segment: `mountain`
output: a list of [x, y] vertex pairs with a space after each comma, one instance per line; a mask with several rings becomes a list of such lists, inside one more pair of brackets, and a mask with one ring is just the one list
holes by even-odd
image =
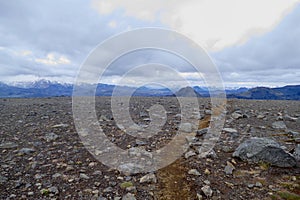
[[247, 91], [228, 95], [228, 98], [250, 99], [270, 100], [300, 100], [300, 85], [295, 85], [291, 86], [288, 86], [276, 88], [260, 87], [252, 88]]
[[16, 86], [10, 85], [3, 83], [0, 84], [0, 97], [21, 97], [25, 98], [30, 97], [41, 97], [62, 96], [71, 96], [72, 94], [73, 86], [69, 84], [62, 84], [54, 82], [46, 81], [42, 80], [40, 81], [32, 82], [31, 84], [23, 85]]
[[[52, 82], [47, 80], [41, 80], [39, 81], [14, 83], [10, 85], [0, 82], [0, 98], [17, 97], [21, 98], [36, 97], [43, 97], [66, 96], [72, 96], [73, 92], [73, 84], [64, 84], [56, 82]], [[274, 88], [262, 87], [258, 87], [250, 89], [246, 88], [226, 89], [227, 98], [249, 99], [276, 100], [300, 100], [300, 85], [295, 85], [293, 86], [289, 86]], [[121, 92], [118, 94], [113, 94], [119, 96], [128, 95], [130, 91], [134, 91], [132, 96], [175, 96], [171, 90], [167, 88], [157, 88], [141, 87], [137, 88], [125, 86], [118, 86]], [[107, 84], [99, 84], [95, 85], [89, 84], [82, 84], [75, 88], [80, 90], [80, 95], [88, 95], [93, 94], [92, 88], [96, 88], [96, 96], [111, 96], [116, 86]], [[196, 95], [199, 97], [210, 97], [209, 90], [205, 87], [193, 86], [195, 87], [188, 87], [182, 88], [175, 93], [178, 97], [190, 97]], [[210, 91], [214, 94], [218, 94], [218, 90], [214, 91]]]
[[195, 91], [195, 89], [191, 87], [186, 87], [182, 88], [174, 94], [178, 97], [200, 97], [201, 95]]

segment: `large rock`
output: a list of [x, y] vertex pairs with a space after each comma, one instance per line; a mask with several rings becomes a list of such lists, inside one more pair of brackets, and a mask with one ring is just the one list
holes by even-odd
[[255, 163], [260, 162], [260, 161], [269, 163], [274, 166], [283, 167], [292, 167], [296, 166], [297, 163], [294, 157], [290, 154], [286, 152], [282, 149], [278, 143], [271, 139], [267, 138], [258, 138], [254, 137], [245, 141], [244, 143], [240, 144], [233, 154], [234, 157], [238, 157], [249, 162], [253, 162]]
[[286, 124], [282, 121], [277, 121], [273, 123], [272, 124], [272, 128], [277, 129], [283, 130], [287, 129]]

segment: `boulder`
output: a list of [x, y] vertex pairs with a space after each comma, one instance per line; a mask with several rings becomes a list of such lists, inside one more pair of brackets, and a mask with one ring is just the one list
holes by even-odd
[[266, 162], [274, 166], [281, 167], [295, 167], [297, 163], [295, 158], [290, 154], [284, 151], [279, 144], [275, 141], [271, 139], [267, 138], [261, 138], [253, 137], [240, 144], [233, 154], [233, 157], [238, 157], [246, 161], [255, 163], [260, 162]]

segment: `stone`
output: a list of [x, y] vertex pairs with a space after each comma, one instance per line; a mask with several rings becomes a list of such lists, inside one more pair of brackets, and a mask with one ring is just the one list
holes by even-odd
[[290, 115], [285, 115], [284, 118], [284, 120], [294, 122], [296, 122], [298, 118], [289, 116]]
[[227, 133], [237, 133], [239, 132], [235, 129], [231, 128], [224, 128], [223, 131]]
[[204, 174], [209, 175], [212, 173], [210, 172], [209, 169], [206, 168], [204, 172]]
[[33, 196], [34, 194], [35, 193], [31, 191], [31, 192], [26, 193], [29, 195], [27, 196]]
[[185, 158], [188, 159], [188, 158], [196, 155], [197, 154], [193, 151], [189, 151], [185, 153]]
[[201, 175], [199, 171], [195, 169], [192, 169], [188, 171], [188, 174], [192, 175], [199, 176]]
[[192, 132], [192, 124], [190, 123], [182, 123], [179, 130], [183, 131], [184, 132], [188, 133]]
[[204, 129], [197, 130], [196, 132], [196, 136], [200, 137], [201, 136], [206, 135], [204, 134], [208, 133], [208, 128], [204, 128]]
[[151, 173], [149, 174], [148, 174], [140, 178], [140, 183], [156, 183], [157, 181], [155, 174]]
[[16, 143], [11, 142], [7, 142], [5, 143], [1, 143], [0, 145], [0, 149], [7, 149], [19, 147], [18, 146]]
[[255, 185], [255, 187], [257, 187], [261, 188], [263, 186], [261, 182], [256, 182]]
[[0, 175], [0, 184], [6, 183], [8, 180], [8, 178]]
[[231, 117], [234, 119], [238, 119], [243, 118], [243, 115], [237, 112], [235, 112], [231, 114]]
[[52, 175], [52, 178], [56, 178], [61, 177], [61, 174], [60, 173], [56, 173]]
[[201, 194], [197, 193], [197, 198], [198, 200], [202, 200], [203, 198], [203, 196]]
[[48, 191], [51, 193], [55, 194], [55, 195], [59, 194], [59, 191], [57, 187], [53, 186], [49, 188], [48, 187]]
[[298, 132], [289, 130], [288, 132], [289, 136], [293, 137], [294, 138], [300, 138], [300, 133]]
[[129, 193], [127, 193], [127, 194], [123, 196], [122, 200], [136, 200], [135, 196], [133, 194]]
[[80, 173], [80, 179], [85, 179], [86, 180], [90, 179], [90, 177], [83, 173]]
[[295, 158], [290, 154], [284, 151], [280, 145], [278, 143], [271, 139], [267, 138], [261, 138], [253, 137], [240, 144], [233, 154], [233, 157], [238, 157], [245, 161], [257, 163], [261, 161], [269, 163], [274, 166], [281, 167], [295, 167], [297, 163], [296, 162]]
[[297, 145], [294, 151], [293, 155], [298, 162], [300, 161], [300, 144], [297, 144]]
[[52, 128], [66, 128], [70, 126], [67, 124], [55, 124], [57, 125], [53, 125]]
[[35, 152], [35, 150], [31, 148], [23, 148], [19, 150], [19, 153], [22, 154], [30, 154]]
[[44, 138], [47, 142], [51, 142], [54, 141], [60, 137], [56, 134], [51, 132], [52, 133], [47, 133]]
[[284, 122], [282, 121], [277, 121], [273, 123], [272, 124], [272, 128], [282, 130], [288, 129], [287, 128]]
[[260, 113], [257, 117], [257, 119], [263, 119], [267, 116], [261, 114]]
[[203, 186], [201, 189], [205, 196], [208, 197], [212, 197], [213, 193], [212, 188], [211, 190], [210, 186], [206, 185], [207, 186]]
[[227, 164], [224, 170], [225, 174], [228, 175], [232, 175], [233, 171], [235, 168], [233, 164], [229, 162], [227, 162]]

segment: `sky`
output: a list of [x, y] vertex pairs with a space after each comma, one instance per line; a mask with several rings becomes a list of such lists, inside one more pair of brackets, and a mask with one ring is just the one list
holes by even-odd
[[[184, 35], [201, 47], [208, 55], [215, 64], [226, 87], [244, 87], [267, 86], [271, 87], [300, 84], [300, 0], [168, 0], [56, 0], [50, 1], [16, 0], [14, 1], [0, 1], [0, 81], [6, 83], [23, 82], [44, 79], [66, 83], [74, 83], [81, 67], [89, 57], [92, 51], [102, 43], [115, 35], [140, 28], [155, 27], [175, 31]], [[101, 82], [117, 85], [125, 74], [133, 75], [121, 84], [134, 85], [139, 85], [144, 82], [162, 81], [171, 81], [174, 86], [182, 86], [182, 82], [177, 79], [173, 79], [167, 71], [156, 72], [149, 70], [138, 70], [134, 73], [128, 73], [132, 67], [153, 63], [160, 63], [171, 66], [192, 85], [200, 85], [205, 84], [200, 72], [191, 70], [192, 66], [180, 57], [171, 53], [158, 50], [145, 49], [123, 55], [112, 64], [101, 77]], [[130, 40], [118, 45], [122, 46], [136, 41]], [[96, 66], [102, 67], [100, 58]], [[115, 46], [113, 50], [117, 50], [120, 46]], [[183, 47], [178, 45], [178, 49]]]

